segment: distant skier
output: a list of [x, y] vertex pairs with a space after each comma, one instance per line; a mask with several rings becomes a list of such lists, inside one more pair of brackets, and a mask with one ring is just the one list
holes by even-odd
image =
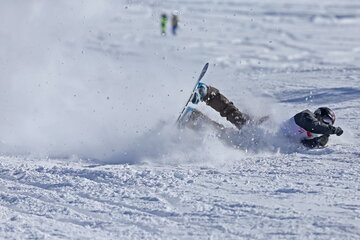
[[172, 15], [171, 24], [172, 22], [172, 34], [175, 35], [176, 35], [176, 33], [178, 26], [178, 21], [179, 23], [177, 12], [174, 12]]
[[[333, 111], [326, 107], [319, 107], [314, 113], [308, 110], [305, 110], [292, 117], [281, 125], [280, 130], [283, 135], [300, 143], [309, 148], [323, 148], [327, 144], [330, 135], [335, 134], [339, 136], [343, 134], [343, 130], [339, 127], [334, 127], [335, 115]], [[244, 113], [240, 112], [238, 108], [215, 88], [207, 85], [203, 83], [199, 83], [196, 90], [192, 96], [192, 104], [198, 104], [201, 100], [214, 109], [240, 130], [245, 124], [251, 123], [260, 123], [268, 119], [266, 117], [256, 120], [250, 118], [250, 116]], [[192, 109], [186, 113], [183, 120], [186, 126], [195, 129], [201, 127], [203, 123], [211, 125], [217, 129], [220, 136], [227, 137], [227, 128], [209, 118], [196, 109]]]
[[166, 35], [166, 27], [168, 19], [166, 14], [165, 13], [161, 15], [161, 31], [162, 35]]

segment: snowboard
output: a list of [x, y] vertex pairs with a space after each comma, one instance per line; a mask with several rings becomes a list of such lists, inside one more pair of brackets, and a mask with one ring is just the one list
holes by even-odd
[[186, 109], [188, 109], [188, 106], [194, 93], [195, 92], [198, 85], [200, 81], [201, 81], [205, 74], [208, 68], [209, 63], [206, 63], [203, 68], [196, 82], [186, 103], [182, 109], [182, 110], [178, 118], [177, 119], [176, 123], [179, 124], [179, 123], [186, 112]]

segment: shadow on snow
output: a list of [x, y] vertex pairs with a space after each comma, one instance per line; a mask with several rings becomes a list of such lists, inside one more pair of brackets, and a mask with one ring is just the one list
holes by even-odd
[[360, 89], [348, 87], [344, 87], [342, 88], [329, 88], [311, 89], [290, 91], [286, 91], [281, 94], [281, 96], [278, 96], [280, 102], [289, 103], [296, 103], [307, 102], [312, 101], [310, 102], [317, 105], [322, 104], [336, 103], [353, 100], [360, 98]]

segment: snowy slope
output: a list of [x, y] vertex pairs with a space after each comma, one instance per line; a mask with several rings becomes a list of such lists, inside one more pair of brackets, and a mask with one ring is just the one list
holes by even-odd
[[[360, 4], [356, 1], [282, 1], [221, 1], [189, 0], [173, 1], [89, 1], [85, 3], [69, 1], [3, 1], [0, 11], [0, 111], [0, 239], [296, 239], [360, 239], [360, 149], [359, 145], [360, 129]], [[237, 149], [226, 145], [209, 132], [201, 134], [175, 130], [173, 125], [205, 61], [211, 63], [204, 81], [217, 87], [241, 109], [255, 116], [271, 115], [271, 121], [260, 127], [246, 127], [237, 140], [241, 147]], [[277, 127], [281, 121], [306, 108], [313, 110], [320, 106], [330, 106], [337, 115], [336, 124], [346, 131], [341, 137], [332, 136], [326, 150], [306, 150], [276, 136]], [[178, 36], [167, 35], [160, 36], [159, 16], [162, 12], [170, 14], [175, 10], [179, 11], [180, 25]], [[224, 124], [228, 124], [204, 105], [199, 105], [200, 110]]]

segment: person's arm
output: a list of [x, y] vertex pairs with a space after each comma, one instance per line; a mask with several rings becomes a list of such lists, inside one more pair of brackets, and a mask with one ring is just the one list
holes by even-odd
[[342, 132], [341, 128], [335, 127], [334, 126], [323, 123], [317, 119], [313, 113], [308, 110], [306, 110], [299, 113], [294, 116], [295, 122], [296, 124], [307, 131], [318, 134], [329, 134], [327, 135], [334, 134], [340, 135], [343, 133]]
[[329, 139], [329, 135], [325, 135], [327, 134], [311, 139], [305, 139], [301, 141], [304, 146], [310, 148], [324, 148], [327, 143]]

